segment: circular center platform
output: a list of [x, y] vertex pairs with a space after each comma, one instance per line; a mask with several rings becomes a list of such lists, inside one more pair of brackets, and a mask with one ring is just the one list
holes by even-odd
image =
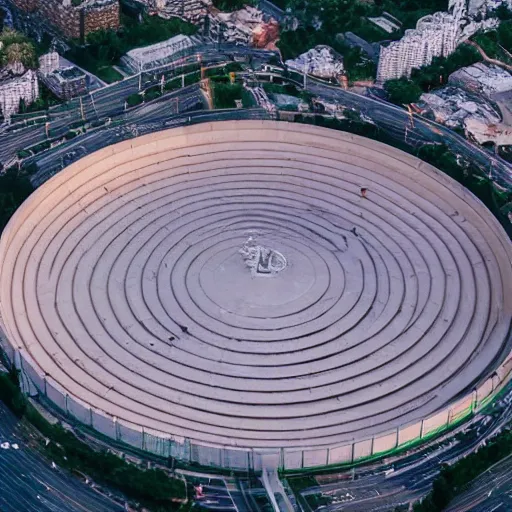
[[50, 397], [66, 395], [66, 406], [72, 403], [114, 416], [120, 423], [218, 446], [257, 448], [334, 446], [388, 432], [430, 416], [463, 396], [486, 379], [507, 356], [512, 310], [511, 242], [497, 221], [475, 197], [431, 166], [390, 147], [352, 135], [303, 125], [254, 121], [205, 124], [162, 132], [109, 147], [68, 167], [37, 190], [17, 212], [2, 235], [0, 247], [0, 310], [6, 338]]

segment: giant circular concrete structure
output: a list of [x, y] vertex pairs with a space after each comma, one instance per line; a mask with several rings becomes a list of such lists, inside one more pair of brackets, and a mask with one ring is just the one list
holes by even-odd
[[496, 220], [472, 194], [434, 168], [393, 148], [360, 137], [310, 126], [264, 121], [236, 121], [173, 129], [109, 147], [70, 166], [37, 190], [16, 213], [0, 239], [0, 308], [5, 337], [35, 385], [51, 399], [87, 422], [88, 414], [101, 413], [119, 425], [191, 440], [194, 444], [254, 449], [329, 448], [377, 436], [431, 417], [480, 386], [507, 357], [512, 312], [511, 242]]

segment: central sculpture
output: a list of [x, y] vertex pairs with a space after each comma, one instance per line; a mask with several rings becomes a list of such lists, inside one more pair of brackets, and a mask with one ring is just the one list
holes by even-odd
[[251, 268], [251, 274], [255, 277], [262, 276], [267, 277], [275, 275], [285, 269], [287, 265], [286, 258], [278, 251], [259, 245], [251, 235], [247, 240], [239, 251], [243, 258], [247, 267]]

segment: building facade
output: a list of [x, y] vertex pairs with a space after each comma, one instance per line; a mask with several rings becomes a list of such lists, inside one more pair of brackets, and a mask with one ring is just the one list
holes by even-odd
[[492, 28], [495, 24], [495, 20], [485, 20], [481, 22], [476, 22], [468, 17], [466, 0], [451, 0], [448, 12], [439, 12], [421, 18], [417, 23], [416, 29], [406, 31], [404, 36], [400, 40], [381, 47], [376, 81], [381, 82], [402, 77], [410, 77], [412, 69], [431, 64], [434, 57], [445, 57], [453, 53], [459, 44], [480, 29]]
[[9, 120], [13, 114], [18, 113], [21, 99], [27, 106], [39, 98], [39, 87], [37, 73], [33, 70], [29, 70], [21, 76], [17, 76], [0, 80], [0, 112], [5, 119]]
[[203, 25], [208, 14], [208, 10], [212, 3], [211, 0], [137, 0], [138, 3], [143, 5], [147, 9], [150, 14], [155, 14], [163, 18], [177, 17], [197, 25]]
[[67, 38], [77, 38], [82, 39], [90, 33], [102, 29], [117, 29], [120, 24], [120, 7], [119, 0], [9, 0], [20, 10], [33, 16], [39, 16], [42, 22], [49, 23]]
[[121, 59], [124, 66], [134, 73], [150, 69], [167, 64], [175, 59], [189, 54], [196, 43], [189, 37], [181, 34], [160, 43], [131, 50]]

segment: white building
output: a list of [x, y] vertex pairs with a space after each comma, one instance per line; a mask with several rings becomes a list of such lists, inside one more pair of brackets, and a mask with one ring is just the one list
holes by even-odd
[[510, 9], [512, 9], [512, 0], [469, 0], [468, 11], [470, 15], [474, 15], [478, 13], [484, 13], [488, 11], [492, 11], [498, 8], [502, 4], [506, 6]]
[[211, 4], [211, 0], [137, 0], [146, 6], [152, 14], [156, 14], [161, 17], [168, 19], [174, 17], [178, 17], [187, 21], [200, 25], [204, 22], [208, 12], [208, 9]]
[[475, 93], [490, 97], [497, 93], [512, 91], [512, 74], [504, 69], [494, 65], [487, 65], [484, 63], [476, 63], [474, 65], [462, 68], [456, 71], [450, 75], [448, 80], [449, 84], [461, 87]]
[[28, 70], [25, 74], [0, 81], [0, 111], [6, 120], [9, 120], [12, 115], [18, 113], [21, 98], [27, 106], [32, 103], [39, 97], [39, 89], [38, 80], [36, 72], [32, 70]]
[[331, 47], [323, 45], [319, 45], [298, 56], [295, 60], [286, 60], [286, 65], [291, 69], [299, 71], [301, 73], [305, 73], [322, 78], [335, 78], [344, 73], [344, 67], [342, 57], [336, 54]]
[[181, 53], [196, 45], [190, 37], [181, 34], [162, 42], [152, 45], [131, 50], [121, 59], [125, 66], [135, 73], [164, 65], [179, 57]]
[[43, 75], [47, 75], [58, 69], [60, 64], [60, 58], [58, 52], [50, 52], [43, 55], [39, 58], [39, 72]]
[[476, 22], [468, 17], [466, 0], [450, 0], [449, 12], [439, 12], [424, 17], [418, 20], [416, 29], [406, 31], [404, 36], [400, 40], [381, 47], [377, 75], [377, 81], [381, 82], [402, 77], [410, 77], [412, 69], [431, 64], [433, 57], [445, 57], [451, 54], [461, 42], [468, 38], [481, 28], [487, 29], [496, 26], [496, 20], [485, 20], [481, 22]]

